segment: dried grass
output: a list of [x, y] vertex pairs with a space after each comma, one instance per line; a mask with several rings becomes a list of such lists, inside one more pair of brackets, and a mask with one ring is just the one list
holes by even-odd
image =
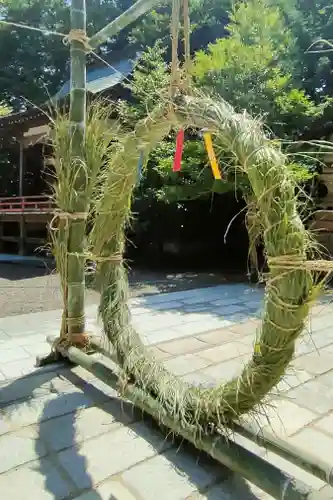
[[[180, 97], [171, 116], [163, 101], [148, 118], [138, 123], [134, 131], [120, 138], [116, 146], [105, 145], [95, 153], [91, 148], [90, 167], [86, 153], [87, 169], [91, 178], [93, 198], [89, 210], [95, 215], [86, 250], [96, 259], [101, 294], [100, 313], [107, 338], [111, 344], [118, 363], [122, 370], [120, 390], [130, 382], [154, 399], [161, 412], [170, 416], [177, 426], [197, 434], [206, 433], [217, 427], [221, 428], [243, 415], [255, 410], [267, 394], [281, 379], [294, 356], [295, 342], [302, 331], [311, 305], [322, 287], [322, 281], [318, 280], [318, 273], [305, 264], [315, 254], [315, 246], [310, 235], [305, 229], [298, 214], [298, 205], [295, 195], [295, 183], [279, 145], [265, 137], [261, 123], [246, 114], [237, 114], [226, 102], [200, 97]], [[131, 198], [137, 178], [137, 165], [142, 151], [146, 160], [149, 153], [168, 132], [175, 122], [191, 129], [208, 127], [220, 147], [231, 152], [237, 165], [246, 172], [251, 184], [256, 205], [257, 222], [263, 237], [271, 270], [266, 288], [265, 309], [262, 324], [258, 331], [255, 352], [239, 377], [210, 389], [193, 387], [167, 371], [145, 348], [132, 326], [128, 304], [128, 285], [126, 268], [122, 258], [125, 241], [124, 230], [130, 219]], [[70, 189], [71, 177], [67, 164], [64, 172], [59, 153], [57, 173], [59, 180], [58, 199], [62, 210], [69, 210], [72, 193]], [[61, 235], [56, 250], [63, 269], [64, 251], [60, 249], [64, 239]], [[293, 264], [287, 268], [281, 258]], [[91, 132], [88, 124], [87, 141]], [[63, 144], [57, 151], [65, 151]]]
[[[71, 256], [68, 252], [71, 225], [76, 224], [84, 224], [85, 233], [93, 215], [93, 206], [91, 202], [99, 188], [99, 178], [104, 166], [105, 159], [109, 154], [111, 140], [119, 136], [117, 125], [109, 119], [112, 109], [109, 103], [100, 100], [88, 109], [83, 159], [80, 165], [85, 174], [85, 182], [80, 193], [75, 189], [77, 170], [77, 158], [73, 158], [71, 154], [71, 140], [69, 115], [58, 112], [53, 122], [50, 138], [53, 154], [51, 161], [54, 168], [55, 181], [53, 185], [53, 196], [57, 210], [50, 224], [51, 247], [56, 260], [56, 266], [60, 276], [64, 306], [61, 336], [66, 337], [68, 330], [67, 305], [70, 299], [68, 290], [71, 285], [75, 296], [75, 287], [82, 283], [68, 283], [68, 266], [71, 265], [70, 258], [80, 260], [83, 266], [87, 257], [87, 242], [83, 245], [86, 250], [83, 255]], [[75, 216], [78, 198], [82, 207], [82, 217]]]

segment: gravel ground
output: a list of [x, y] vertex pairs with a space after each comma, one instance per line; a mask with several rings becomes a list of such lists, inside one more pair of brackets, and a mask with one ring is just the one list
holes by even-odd
[[[0, 264], [0, 317], [57, 309], [62, 308], [62, 300], [60, 292], [58, 275], [46, 269], [16, 264]], [[228, 281], [225, 276], [214, 273], [174, 273], [152, 272], [141, 270], [135, 270], [130, 273], [131, 296], [136, 296], [197, 288], [222, 283]], [[99, 297], [95, 291], [87, 289], [86, 300], [88, 304], [98, 303]], [[232, 277], [233, 282], [236, 277]]]

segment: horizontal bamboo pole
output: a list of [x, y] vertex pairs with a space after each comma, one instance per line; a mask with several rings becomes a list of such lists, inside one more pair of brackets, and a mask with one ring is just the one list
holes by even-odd
[[[143, 411], [149, 414], [159, 423], [167, 427], [176, 434], [182, 437], [204, 451], [225, 466], [244, 477], [277, 500], [325, 500], [325, 494], [317, 491], [300, 481], [288, 475], [263, 459], [223, 436], [216, 435], [200, 437], [195, 437], [189, 430], [181, 429], [161, 408], [158, 402], [138, 388], [129, 384], [123, 388], [122, 396], [131, 401]], [[118, 377], [108, 365], [107, 357], [101, 362], [74, 347], [65, 348], [59, 344], [58, 349], [62, 356], [81, 366], [115, 390], [119, 390], [119, 382]]]
[[159, 3], [160, 3], [160, 0], [138, 0], [137, 2], [115, 19], [90, 38], [89, 42], [89, 46], [94, 49], [104, 43], [110, 38], [117, 34], [130, 24], [136, 21], [140, 17]]
[[[232, 430], [236, 433], [244, 437], [262, 447], [272, 452], [297, 466], [321, 480], [333, 486], [333, 466], [292, 444], [284, 440], [264, 429], [259, 429], [257, 433], [249, 424], [244, 424], [233, 423]], [[102, 354], [117, 364], [116, 357], [114, 353], [108, 350], [104, 338], [97, 336], [90, 337], [90, 344], [93, 349]], [[52, 345], [55, 339], [54, 337], [50, 337], [46, 340]]]
[[[332, 486], [333, 486], [333, 466], [314, 456], [302, 449], [284, 440], [264, 429], [260, 429], [256, 432], [249, 424], [242, 424], [234, 423], [232, 427], [233, 431], [251, 441], [283, 458]], [[100, 337], [93, 337], [91, 341], [92, 348], [109, 358], [117, 364], [117, 361], [114, 353], [108, 351], [105, 346], [105, 341]]]
[[[111, 349], [107, 349], [109, 345], [111, 347], [109, 342], [104, 337], [92, 335], [89, 338], [89, 346], [91, 349], [91, 351], [95, 351], [102, 354], [109, 359], [115, 363], [119, 362], [118, 361], [116, 355]], [[59, 337], [52, 335], [46, 337], [47, 343], [51, 346], [55, 346]]]
[[244, 424], [240, 425], [235, 423], [232, 427], [233, 431], [254, 442], [258, 445], [278, 455], [332, 486], [333, 486], [333, 465], [329, 464], [317, 457], [296, 446], [291, 443], [284, 440], [264, 429], [260, 429], [256, 432], [249, 424]]

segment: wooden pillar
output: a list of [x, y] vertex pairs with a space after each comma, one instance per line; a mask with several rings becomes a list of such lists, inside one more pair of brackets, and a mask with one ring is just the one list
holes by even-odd
[[1, 218], [0, 216], [0, 253], [4, 252], [3, 251], [3, 230], [4, 222]]
[[23, 142], [21, 139], [19, 142], [19, 196], [21, 197], [23, 196], [24, 184], [24, 155]]
[[[23, 142], [21, 139], [19, 142], [19, 195], [20, 197], [24, 196], [24, 153]], [[20, 219], [20, 225], [19, 248], [19, 254], [24, 256], [25, 250], [25, 221], [24, 216], [25, 215], [21, 214]]]

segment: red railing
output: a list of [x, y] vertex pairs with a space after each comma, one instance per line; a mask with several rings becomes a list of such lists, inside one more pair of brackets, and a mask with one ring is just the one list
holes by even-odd
[[12, 197], [0, 198], [0, 212], [13, 213], [28, 213], [26, 212], [48, 213], [52, 212], [54, 208], [54, 203], [49, 197], [45, 196], [26, 196], [24, 197]]

